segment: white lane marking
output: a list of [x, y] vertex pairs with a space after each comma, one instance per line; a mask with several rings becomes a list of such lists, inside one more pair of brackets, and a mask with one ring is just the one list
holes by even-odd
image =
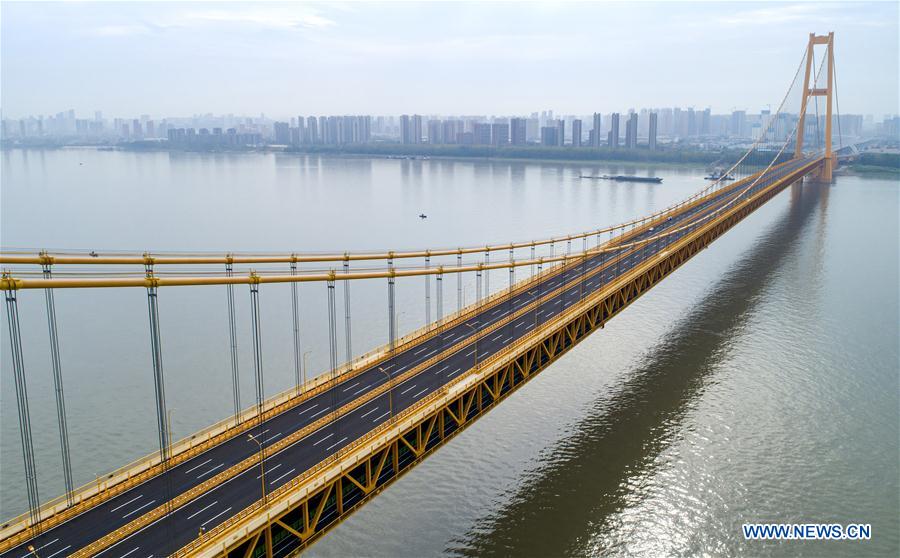
[[302, 411], [298, 413], [298, 415], [302, 415], [307, 412], [318, 407], [318, 404], [315, 404]]
[[328, 408], [326, 408], [310, 416], [310, 418], [314, 418], [328, 411]]
[[406, 369], [406, 366], [405, 366], [398, 368], [397, 373], [401, 372]]
[[209, 474], [210, 473], [224, 466], [224, 463], [222, 463], [218, 465], [203, 473], [202, 473], [196, 477], [198, 479]]
[[546, 310], [542, 310], [538, 312], [537, 311], [537, 315], [540, 315], [544, 313], [545, 311]]
[[497, 336], [492, 339], [492, 341], [496, 341], [502, 338], [502, 334], [498, 334]]
[[417, 355], [424, 351], [428, 349], [427, 345], [416, 351], [415, 350], [412, 354]]
[[438, 374], [442, 372], [448, 368], [449, 368], [449, 365], [447, 365], [440, 369], [435, 371], [434, 374]]
[[412, 385], [401, 392], [401, 396], [402, 395], [406, 393], [412, 389], [416, 387], [416, 385], [414, 384]]
[[413, 398], [418, 398], [419, 396], [429, 390], [426, 388], [422, 390], [413, 396], [415, 397]]
[[345, 437], [333, 444], [327, 448], [326, 447], [326, 451], [328, 451], [332, 450], [332, 449], [348, 439], [349, 438]]
[[467, 353], [466, 352], [466, 356], [471, 356], [476, 353], [476, 349], [473, 349], [473, 350]]
[[72, 547], [69, 545], [52, 554], [47, 556], [46, 558], [52, 558], [65, 551]]
[[126, 506], [143, 497], [143, 495], [138, 495], [138, 496], [110, 510], [110, 512], [114, 512], [125, 506]]
[[364, 418], [370, 414], [374, 412], [378, 409], [378, 406], [376, 405], [370, 410], [366, 413], [360, 416], [362, 417], [359, 418]]
[[449, 375], [448, 373], [448, 377], [451, 377], [456, 374], [460, 372], [461, 370], [461, 368], [458, 368], [452, 372]]
[[346, 391], [360, 384], [360, 382], [358, 381], [353, 384], [343, 389], [342, 391]]
[[200, 525], [203, 527], [212, 521], [216, 519], [222, 515], [228, 512], [233, 508], [229, 507], [224, 510], [218, 514], [212, 517]]
[[331, 433], [319, 440], [313, 444], [315, 446], [333, 436], [333, 433]]
[[140, 547], [135, 547], [135, 548], [128, 552], [120, 556], [122, 557], [119, 558], [124, 558], [129, 555], [133, 553], [138, 550], [139, 550]]
[[123, 519], [128, 517], [149, 506], [153, 504], [157, 500], [153, 500], [134, 510], [123, 516], [122, 517]]
[[204, 462], [197, 465], [186, 471], [185, 470], [185, 474], [189, 473], [211, 462], [212, 461], [211, 457], [210, 459], [208, 459]]
[[[269, 471], [270, 473], [275, 470], [279, 468], [282, 464], [283, 463], [279, 463], [269, 469]], [[257, 475], [256, 478], [258, 481], [261, 477], [261, 475]]]
[[289, 475], [297, 470], [294, 468], [291, 469], [277, 478], [269, 482], [274, 485], [274, 484], [288, 475]]
[[383, 417], [387, 416], [390, 412], [390, 411], [384, 413], [378, 417], [377, 417], [371, 422], [375, 423], [379, 422]]
[[263, 443], [267, 443], [274, 440], [282, 435], [282, 434], [283, 433], [279, 432], [270, 437], [266, 439], [265, 440]]
[[437, 353], [437, 349], [434, 350], [424, 355], [423, 358], [426, 358], [436, 353]]
[[504, 342], [505, 343], [509, 343], [512, 339], [512, 337], [508, 337], [510, 338], [505, 339]]
[[364, 386], [355, 391], [352, 395], [357, 395], [363, 391], [364, 391], [370, 387], [371, 386], [365, 385]]
[[191, 519], [197, 515], [198, 515], [204, 511], [217, 504], [218, 504], [218, 501], [215, 501], [210, 504], [192, 514], [185, 519]]
[[522, 322], [515, 325], [515, 328], [523, 327], [525, 324], [525, 322]]
[[553, 302], [553, 305], [557, 305], [560, 304], [560, 300], [555, 300], [557, 301]]
[[502, 310], [498, 308], [499, 309], [497, 309], [491, 313], [491, 315], [495, 315]]

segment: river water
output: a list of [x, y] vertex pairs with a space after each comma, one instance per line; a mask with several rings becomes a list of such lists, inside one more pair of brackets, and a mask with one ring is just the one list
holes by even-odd
[[[363, 508], [310, 549], [310, 556], [785, 556], [896, 556], [900, 550], [900, 389], [898, 338], [898, 183], [896, 177], [840, 175], [832, 185], [802, 184], [782, 193]], [[263, 154], [207, 154], [16, 150], [2, 152], [1, 241], [4, 248], [263, 251], [335, 251], [463, 246], [533, 239], [594, 228], [658, 210], [704, 187], [703, 168], [456, 160], [398, 160]], [[144, 291], [56, 291], [73, 466], [77, 485], [154, 450], [156, 438]], [[230, 415], [232, 399], [224, 287], [162, 289], [160, 296], [166, 388], [176, 439]], [[47, 500], [63, 490], [42, 292], [22, 292], [19, 300], [41, 499]], [[6, 325], [3, 319], [0, 430], [0, 516], [8, 518], [25, 510], [25, 495]], [[265, 285], [260, 293], [267, 396], [293, 386], [289, 289]], [[746, 542], [740, 531], [745, 522], [871, 523], [873, 539], [865, 542]], [[367, 281], [352, 284], [354, 355], [386, 342], [386, 285]], [[325, 288], [318, 284], [301, 287], [301, 336], [311, 375], [328, 367]], [[424, 325], [423, 279], [411, 279], [398, 286], [400, 333]], [[238, 288], [237, 301], [243, 405], [253, 402], [247, 289]], [[584, 180], [579, 175], [628, 173], [664, 177], [661, 185]], [[444, 312], [457, 309], [457, 283], [445, 281]], [[494, 272], [492, 290], [507, 285], [506, 272]], [[461, 297], [472, 302], [472, 278], [465, 278]]]

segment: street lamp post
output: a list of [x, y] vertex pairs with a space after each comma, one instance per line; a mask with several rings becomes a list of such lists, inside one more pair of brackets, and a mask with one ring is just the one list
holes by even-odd
[[255, 438], [252, 434], [248, 434], [248, 440], [255, 442], [259, 446], [260, 454], [261, 481], [262, 491], [262, 496], [264, 505], [267, 505], [267, 497], [265, 479], [265, 472], [264, 465], [265, 457], [264, 448], [261, 441], [256, 437]]
[[389, 416], [390, 420], [393, 420], [393, 416], [392, 393], [393, 389], [392, 380], [392, 376], [382, 367], [378, 365], [378, 370], [382, 372], [387, 378], [389, 386], [388, 392], [389, 398]]

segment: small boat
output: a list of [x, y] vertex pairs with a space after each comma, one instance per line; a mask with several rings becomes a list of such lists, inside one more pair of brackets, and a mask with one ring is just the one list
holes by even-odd
[[717, 169], [704, 178], [710, 180], [734, 180], [733, 176], [726, 173], [720, 169]]

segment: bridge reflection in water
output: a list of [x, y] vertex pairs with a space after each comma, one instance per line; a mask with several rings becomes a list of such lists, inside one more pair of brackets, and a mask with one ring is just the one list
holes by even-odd
[[[828, 190], [817, 185], [795, 185], [790, 188], [791, 204], [752, 247], [725, 274], [685, 317], [667, 331], [665, 337], [634, 369], [614, 395], [601, 398], [593, 407], [597, 410], [572, 427], [573, 433], [549, 451], [549, 459], [529, 471], [506, 505], [477, 521], [476, 525], [448, 549], [451, 554], [465, 556], [514, 556], [589, 555], [613, 550], [604, 546], [617, 541], [596, 540], [596, 533], [615, 530], [615, 515], [630, 506], [622, 487], [631, 479], [650, 477], [677, 432], [683, 431], [681, 424], [689, 408], [720, 364], [723, 352], [745, 326], [761, 296], [770, 286], [818, 209], [824, 211]], [[667, 549], [648, 541], [650, 553], [666, 554]]]

